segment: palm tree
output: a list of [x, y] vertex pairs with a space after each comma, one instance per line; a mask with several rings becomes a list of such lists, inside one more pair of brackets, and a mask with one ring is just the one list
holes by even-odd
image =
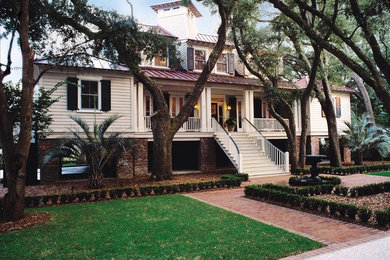
[[89, 168], [89, 186], [92, 188], [102, 188], [103, 170], [104, 166], [106, 165], [114, 159], [119, 157], [125, 150], [127, 145], [124, 139], [119, 136], [119, 133], [114, 133], [105, 138], [105, 134], [107, 130], [120, 116], [116, 114], [106, 119], [98, 125], [95, 118], [95, 121], [92, 133], [87, 123], [81, 118], [77, 116], [70, 116], [70, 118], [78, 124], [85, 136], [81, 136], [79, 132], [71, 129], [70, 130], [73, 136], [69, 137], [63, 139], [59, 148], [50, 151], [44, 158], [44, 164], [55, 158], [68, 157], [86, 164]]
[[376, 149], [382, 157], [388, 156], [390, 152], [390, 138], [389, 131], [381, 126], [375, 125], [373, 120], [368, 114], [364, 113], [359, 117], [352, 112], [351, 115], [351, 122], [344, 122], [348, 128], [342, 132], [346, 133], [345, 140], [345, 145], [350, 148], [352, 152], [356, 153], [355, 164], [360, 165], [362, 164], [364, 152], [372, 149]]

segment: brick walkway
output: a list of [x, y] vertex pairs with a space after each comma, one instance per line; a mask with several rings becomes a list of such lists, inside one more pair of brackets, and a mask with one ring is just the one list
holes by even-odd
[[[244, 197], [243, 188], [226, 190], [187, 194], [188, 196], [207, 203], [248, 217], [261, 222], [283, 228], [291, 232], [296, 233], [328, 245], [329, 246], [309, 252], [297, 256], [289, 257], [291, 259], [300, 259], [321, 254], [361, 243], [388, 236], [390, 233], [378, 230], [344, 222], [299, 211], [249, 199]], [[253, 179], [249, 182], [243, 183], [242, 187], [249, 184], [270, 182], [274, 183], [283, 184], [287, 182], [290, 176], [284, 175], [285, 176], [269, 177]]]
[[361, 186], [367, 184], [375, 183], [386, 182], [390, 181], [390, 177], [380, 176], [371, 175], [359, 174], [355, 174], [351, 175], [343, 176], [339, 176], [342, 180], [342, 185], [349, 187], [356, 186]]

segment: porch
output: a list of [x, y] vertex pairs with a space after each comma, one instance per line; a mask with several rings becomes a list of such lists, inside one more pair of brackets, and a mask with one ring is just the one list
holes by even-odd
[[[267, 104], [261, 95], [262, 93], [258, 91], [242, 89], [242, 90], [231, 89], [227, 92], [226, 89], [206, 87], [202, 93], [197, 104], [195, 105], [193, 113], [180, 129], [178, 133], [189, 132], [213, 132], [213, 127], [212, 117], [227, 130], [226, 120], [233, 119], [236, 123], [233, 132], [244, 132], [242, 120], [245, 116], [259, 131], [269, 134], [285, 135], [283, 126], [269, 113]], [[135, 133], [146, 133], [151, 132], [151, 118], [154, 111], [153, 102], [153, 98], [148, 91], [144, 90], [142, 84], [138, 83], [135, 88], [135, 95], [137, 98], [133, 105], [133, 117], [132, 128]], [[183, 92], [181, 87], [181, 89], [171, 86], [163, 93], [168, 104], [171, 115], [176, 116], [179, 112], [184, 104], [188, 92]], [[288, 118], [284, 121], [288, 124]]]

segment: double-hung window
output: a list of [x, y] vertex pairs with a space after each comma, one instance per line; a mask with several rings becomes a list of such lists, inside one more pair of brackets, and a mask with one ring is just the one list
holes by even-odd
[[217, 72], [221, 72], [226, 73], [227, 71], [227, 54], [225, 53], [223, 54], [221, 54], [217, 61]]
[[198, 70], [202, 70], [205, 64], [206, 60], [206, 51], [202, 50], [195, 50], [195, 69]]
[[94, 109], [99, 110], [100, 106], [100, 100], [99, 96], [100, 89], [99, 91], [100, 86], [98, 81], [86, 80], [81, 80], [80, 84], [81, 86], [80, 95], [81, 109], [84, 109], [89, 110], [87, 109], [96, 110]]

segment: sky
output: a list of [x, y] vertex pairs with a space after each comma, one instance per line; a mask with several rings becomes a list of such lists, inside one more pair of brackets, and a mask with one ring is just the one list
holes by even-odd
[[[157, 25], [157, 14], [149, 6], [162, 3], [172, 2], [169, 0], [129, 0], [133, 6], [133, 12], [134, 16], [140, 23], [153, 25]], [[212, 15], [209, 9], [197, 1], [193, 1], [193, 3], [204, 17], [197, 18], [197, 26], [199, 32], [209, 34], [216, 34], [220, 19], [218, 15]], [[126, 0], [89, 0], [90, 3], [106, 10], [114, 10], [122, 14], [127, 15], [131, 15], [131, 9]], [[5, 78], [5, 81], [12, 80], [10, 81], [17, 82], [21, 77], [21, 68], [22, 62], [20, 53], [20, 49], [15, 40], [12, 50], [12, 70], [11, 74]], [[0, 39], [0, 63], [5, 64], [7, 60], [7, 55], [9, 44], [9, 39]]]

